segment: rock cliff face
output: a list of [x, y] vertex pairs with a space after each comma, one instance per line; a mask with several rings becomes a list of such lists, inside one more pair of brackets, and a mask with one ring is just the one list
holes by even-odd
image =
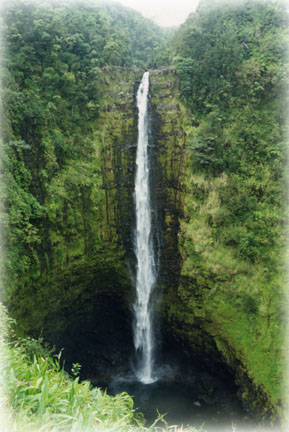
[[179, 221], [183, 211], [185, 164], [186, 140], [185, 127], [186, 117], [185, 110], [180, 100], [178, 81], [174, 69], [165, 69], [150, 72], [150, 85], [151, 138], [152, 146], [151, 169], [153, 205], [156, 209], [158, 230], [161, 248], [160, 259], [160, 283], [166, 286], [165, 291], [178, 288], [180, 269], [180, 257], [178, 247], [178, 241]]
[[[198, 127], [197, 123], [185, 109], [180, 100], [178, 80], [173, 70], [151, 72], [151, 102], [153, 143], [155, 154], [152, 167], [153, 187], [161, 232], [160, 287], [161, 295], [160, 314], [162, 321], [163, 351], [181, 357], [185, 363], [188, 358], [199, 366], [218, 374], [231, 375], [239, 389], [238, 394], [246, 407], [264, 419], [275, 419], [281, 416], [280, 398], [285, 394], [280, 373], [279, 363], [285, 356], [285, 345], [281, 334], [276, 329], [280, 325], [278, 299], [270, 287], [264, 283], [265, 277], [256, 265], [251, 266], [234, 255], [234, 249], [223, 244], [222, 239], [214, 240], [212, 221], [222, 210], [221, 197], [230, 180], [224, 173], [214, 179], [194, 173], [189, 142]], [[254, 286], [253, 291], [258, 293], [258, 305], [254, 302], [243, 285]]]
[[[102, 77], [100, 111], [91, 134], [83, 139], [83, 158], [56, 173], [47, 188], [44, 203], [48, 211], [34, 265], [21, 279], [10, 302], [10, 310], [19, 323], [19, 333], [37, 336], [41, 334], [50, 342], [64, 348], [64, 356], [68, 362], [81, 362], [84, 376], [101, 376], [104, 381], [119, 370], [120, 365], [129, 369], [129, 360], [133, 355], [131, 306], [133, 298], [134, 259], [133, 246], [134, 208], [133, 198], [137, 133], [136, 91], [143, 72], [120, 68], [103, 69]], [[162, 351], [195, 363], [214, 372], [222, 371], [231, 375], [239, 388], [239, 396], [249, 408], [262, 417], [275, 417], [280, 414], [277, 395], [281, 393], [280, 376], [267, 377], [275, 373], [272, 364], [280, 358], [280, 352], [273, 353], [266, 359], [266, 352], [270, 350], [271, 327], [270, 316], [275, 313], [274, 304], [264, 297], [258, 316], [242, 308], [241, 282], [252, 276], [245, 268], [235, 273], [235, 260], [229, 248], [225, 250], [212, 242], [206, 217], [218, 203], [218, 192], [228, 181], [225, 175], [221, 175], [212, 182], [193, 173], [190, 167], [191, 155], [186, 139], [193, 133], [193, 121], [180, 100], [178, 79], [173, 69], [150, 71], [150, 155], [154, 237], [159, 259], [159, 273], [156, 294], [156, 311], [163, 342]], [[197, 197], [202, 192], [207, 198], [200, 208]], [[230, 295], [237, 288], [240, 292], [239, 301]]]
[[137, 138], [135, 103], [135, 87], [143, 72], [113, 68], [103, 71], [100, 111], [92, 131], [80, 140], [84, 147], [81, 158], [71, 162], [55, 174], [43, 193], [47, 214], [41, 230], [41, 242], [35, 252], [33, 264], [21, 279], [9, 301], [9, 309], [19, 323], [18, 334], [29, 334], [35, 337], [41, 335], [59, 349], [64, 346], [64, 357], [67, 363], [78, 361], [83, 365], [85, 375], [90, 371], [106, 380], [105, 370], [111, 375], [117, 363], [127, 364], [127, 359], [132, 357], [131, 311], [130, 306], [133, 294], [131, 269], [132, 251], [132, 230], [134, 222], [133, 199], [135, 155]]

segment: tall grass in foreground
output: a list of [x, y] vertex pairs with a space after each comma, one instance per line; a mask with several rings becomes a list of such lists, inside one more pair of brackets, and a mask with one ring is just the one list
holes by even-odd
[[[92, 387], [89, 381], [79, 382], [79, 377], [73, 378], [60, 366], [60, 355], [52, 356], [49, 350], [31, 338], [16, 340], [10, 339], [13, 332], [13, 321], [8, 316], [5, 309], [1, 304], [0, 309], [1, 316], [0, 325], [1, 334], [0, 341], [0, 384], [2, 391], [0, 403], [0, 410], [5, 413], [5, 422], [1, 419], [1, 432], [97, 432], [162, 431], [166, 430], [173, 432], [186, 430], [176, 426], [159, 428], [155, 424], [162, 419], [160, 417], [151, 428], [145, 428], [143, 415], [136, 412], [133, 406], [133, 399], [126, 392], [112, 397], [98, 388]], [[189, 429], [193, 432], [197, 430]]]

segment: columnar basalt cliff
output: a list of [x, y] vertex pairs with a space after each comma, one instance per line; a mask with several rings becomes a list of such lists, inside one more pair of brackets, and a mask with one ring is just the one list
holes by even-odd
[[[131, 70], [127, 68], [108, 67], [103, 70], [103, 75], [100, 113], [97, 125], [102, 138], [101, 166], [103, 183], [103, 188], [105, 192], [105, 220], [108, 238], [118, 237], [118, 243], [126, 252], [128, 257], [133, 260], [133, 242], [134, 208], [133, 195], [134, 191], [135, 163], [137, 135], [136, 89], [143, 72]], [[130, 271], [134, 270], [131, 265]]]
[[[277, 372], [274, 366], [277, 358], [282, 357], [279, 349], [287, 350], [281, 341], [278, 351], [270, 351], [269, 347], [272, 342], [272, 332], [276, 325], [275, 317], [278, 312], [278, 297], [272, 299], [272, 294], [264, 289], [262, 277], [255, 275], [255, 289], [260, 293], [257, 307], [246, 290], [243, 297], [240, 291], [246, 279], [249, 287], [254, 278], [253, 272], [257, 270], [256, 264], [250, 268], [247, 263], [234, 256], [234, 248], [222, 244], [222, 238], [216, 242], [212, 233], [213, 229], [211, 220], [218, 217], [222, 207], [221, 197], [231, 180], [223, 173], [213, 179], [196, 173], [192, 170], [194, 154], [191, 150], [190, 142], [198, 134], [199, 122], [185, 108], [179, 96], [179, 83], [174, 70], [166, 69], [151, 72], [151, 94], [152, 130], [155, 155], [153, 169], [153, 186], [161, 235], [160, 284], [162, 288], [161, 312], [163, 319], [162, 329], [165, 357], [181, 358], [185, 365], [189, 359], [187, 373], [189, 373], [191, 361], [208, 370], [215, 371], [219, 375], [231, 375], [239, 389], [238, 394], [244, 405], [261, 418], [271, 420], [282, 417], [282, 409], [280, 399], [284, 393], [281, 382], [280, 370]], [[264, 319], [268, 321], [264, 329]]]
[[[64, 356], [68, 363], [78, 361], [83, 365], [84, 376], [92, 370], [97, 378], [100, 372], [105, 381], [105, 373], [111, 375], [117, 363], [126, 364], [132, 350], [131, 314], [129, 305], [133, 295], [133, 289], [130, 263], [132, 258], [133, 194], [136, 143], [137, 137], [135, 105], [135, 87], [143, 72], [119, 68], [103, 69], [102, 78], [101, 109], [92, 129], [87, 135], [80, 138], [83, 148], [81, 157], [63, 168], [56, 170], [49, 184], [38, 183], [38, 187], [45, 198], [43, 203], [48, 210], [41, 227], [41, 240], [32, 255], [30, 267], [15, 285], [13, 295], [9, 294], [9, 309], [19, 323], [19, 334], [29, 334], [35, 337], [41, 336], [59, 349], [64, 346]], [[28, 155], [31, 164], [35, 163], [33, 154]], [[56, 157], [51, 153], [51, 159]]]
[[[48, 211], [42, 227], [42, 240], [35, 251], [34, 264], [18, 282], [18, 287], [9, 301], [9, 307], [23, 334], [40, 335], [59, 348], [64, 347], [64, 356], [68, 362], [80, 362], [83, 366], [83, 375], [107, 382], [121, 367], [129, 369], [133, 351], [131, 306], [134, 294], [134, 266], [133, 237], [134, 220], [133, 199], [137, 134], [136, 91], [143, 71], [117, 67], [102, 69], [99, 114], [88, 136], [83, 137], [83, 157], [55, 172], [50, 184], [46, 186], [44, 203]], [[274, 353], [263, 364], [263, 376], [259, 369], [260, 363], [254, 359], [255, 348], [265, 352], [270, 346], [270, 316], [275, 313], [274, 304], [264, 297], [260, 304], [257, 316], [242, 307], [240, 298], [232, 298], [232, 290], [238, 290], [240, 277], [249, 278], [248, 268], [237, 266], [231, 250], [214, 243], [208, 218], [220, 204], [219, 195], [226, 187], [228, 180], [224, 174], [210, 180], [193, 172], [191, 168], [192, 155], [187, 141], [196, 133], [198, 125], [186, 110], [180, 98], [178, 79], [174, 68], [150, 71], [150, 127], [149, 147], [151, 166], [151, 197], [153, 210], [153, 227], [155, 248], [159, 267], [157, 288], [155, 292], [156, 313], [160, 319], [159, 338], [163, 345], [159, 352], [160, 359], [175, 358], [185, 362], [184, 369], [189, 376], [191, 363], [214, 372], [231, 375], [239, 389], [239, 396], [247, 407], [263, 418], [275, 418], [281, 414], [276, 394], [280, 393], [280, 376], [275, 376], [273, 382], [263, 377], [271, 374], [270, 367]], [[266, 329], [261, 326], [264, 319], [269, 323]], [[200, 195], [204, 198], [202, 204], [198, 199]], [[255, 345], [263, 344], [263, 349]], [[242, 332], [238, 330], [241, 322]], [[255, 342], [256, 333], [259, 339]]]
[[151, 169], [152, 185], [152, 195], [156, 212], [158, 230], [157, 237], [161, 246], [160, 261], [160, 283], [166, 287], [165, 291], [173, 289], [175, 291], [179, 283], [180, 267], [180, 258], [178, 247], [179, 220], [183, 213], [186, 140], [185, 128], [186, 122], [186, 114], [185, 109], [180, 99], [179, 85], [175, 70], [170, 68], [151, 71], [150, 103], [151, 121], [152, 165]]

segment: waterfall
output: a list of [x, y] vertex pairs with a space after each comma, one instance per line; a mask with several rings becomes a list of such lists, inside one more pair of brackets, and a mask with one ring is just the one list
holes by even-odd
[[154, 346], [152, 322], [152, 314], [150, 302], [151, 296], [155, 283], [155, 266], [153, 244], [151, 236], [151, 213], [149, 183], [148, 137], [148, 103], [149, 81], [149, 72], [145, 72], [137, 92], [138, 122], [138, 138], [136, 162], [135, 193], [136, 226], [135, 243], [135, 253], [137, 262], [136, 275], [136, 299], [134, 305], [135, 318], [134, 333], [134, 343], [138, 361], [136, 374], [139, 380], [144, 383], [150, 383], [156, 380], [152, 375], [153, 363], [153, 350]]

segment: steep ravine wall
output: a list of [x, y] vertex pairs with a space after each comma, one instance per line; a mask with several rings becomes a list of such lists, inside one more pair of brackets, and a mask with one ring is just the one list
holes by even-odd
[[[221, 204], [219, 196], [230, 180], [224, 173], [214, 179], [194, 173], [192, 166], [193, 153], [190, 148], [190, 141], [198, 127], [198, 123], [185, 109], [180, 100], [178, 79], [173, 69], [151, 72], [151, 85], [152, 131], [157, 148], [156, 169], [157, 186], [155, 190], [159, 204], [159, 216], [163, 234], [163, 254], [161, 258], [160, 284], [163, 284], [161, 309], [163, 318], [162, 329], [164, 340], [164, 350], [175, 358], [179, 356], [185, 361], [189, 358], [202, 367], [218, 374], [231, 374], [239, 389], [238, 393], [239, 397], [251, 412], [267, 421], [277, 422], [284, 414], [284, 397], [283, 376], [285, 369], [279, 366], [285, 357], [285, 343], [275, 330], [278, 321], [282, 325], [279, 297], [264, 283], [266, 276], [258, 276], [259, 269], [256, 264], [251, 266], [234, 255], [234, 248], [222, 245], [222, 239], [215, 241], [208, 221], [217, 211], [221, 212]], [[254, 292], [258, 292], [259, 306], [253, 310], [253, 303], [243, 286], [254, 286]], [[278, 275], [280, 268], [276, 270], [277, 280], [283, 275]]]
[[[13, 316], [19, 321], [21, 334], [41, 335], [59, 348], [64, 347], [64, 356], [68, 362], [79, 362], [84, 365], [84, 375], [91, 376], [92, 369], [96, 377], [101, 375], [104, 382], [118, 369], [119, 364], [130, 366], [127, 360], [132, 357], [131, 308], [133, 293], [133, 230], [134, 222], [133, 199], [137, 134], [136, 91], [143, 72], [116, 67], [103, 69], [101, 79], [100, 112], [95, 122], [92, 135], [83, 138], [85, 144], [82, 159], [75, 161], [56, 173], [48, 186], [44, 205], [49, 210], [42, 228], [44, 235], [37, 252], [39, 259], [20, 281], [10, 301], [9, 308]], [[150, 145], [153, 221], [156, 249], [160, 251], [158, 285], [156, 291], [156, 314], [163, 346], [163, 360], [169, 356], [184, 360], [189, 373], [191, 360], [211, 372], [231, 374], [239, 388], [239, 398], [260, 417], [268, 418], [280, 415], [281, 377], [273, 366], [283, 355], [278, 351], [270, 351], [272, 336], [270, 326], [275, 324], [267, 316], [274, 316], [278, 305], [265, 296], [256, 316], [241, 308], [242, 285], [254, 277], [245, 265], [236, 272], [236, 262], [230, 248], [225, 249], [213, 242], [207, 218], [218, 203], [218, 191], [226, 186], [227, 178], [223, 173], [213, 181], [192, 173], [189, 140], [197, 126], [181, 102], [178, 79], [174, 69], [150, 71]], [[198, 201], [198, 193], [208, 198], [201, 207]], [[231, 296], [233, 291], [239, 293], [237, 300]]]
[[[59, 349], [64, 348], [64, 357], [68, 366], [72, 361], [83, 364], [83, 376], [94, 374], [105, 380], [119, 364], [127, 364], [127, 359], [132, 356], [132, 341], [130, 301], [133, 294], [132, 281], [129, 263], [133, 220], [133, 190], [137, 133], [135, 105], [135, 87], [143, 71], [115, 68], [111, 70], [104, 70], [101, 76], [100, 110], [91, 132], [81, 138], [83, 149], [78, 158], [71, 160], [57, 170], [49, 183], [37, 185], [42, 191], [47, 212], [41, 227], [41, 240], [33, 254], [30, 267], [18, 281], [7, 303], [11, 314], [18, 322], [18, 334], [23, 335], [41, 336]], [[37, 171], [37, 162], [32, 152], [28, 159]], [[50, 149], [50, 159], [54, 160], [55, 156]]]
[[[163, 330], [166, 352], [171, 351], [172, 356], [193, 359], [198, 365], [219, 374], [231, 374], [239, 389], [238, 396], [251, 412], [267, 421], [275, 422], [284, 417], [284, 363], [286, 349], [282, 334], [278, 329], [283, 325], [281, 299], [274, 287], [282, 282], [282, 263], [275, 269], [276, 277], [275, 285], [266, 283], [266, 275], [257, 264], [251, 264], [236, 256], [234, 249], [224, 244], [222, 239], [214, 240], [212, 222], [222, 211], [221, 194], [227, 187], [230, 180], [224, 172], [215, 178], [195, 173], [192, 167], [194, 154], [189, 145], [199, 125], [181, 103], [178, 91], [179, 83], [174, 71], [160, 71], [151, 73], [151, 91], [152, 109], [154, 118], [153, 129], [158, 147], [158, 162], [161, 173], [165, 207], [161, 209], [164, 237], [164, 253], [162, 257], [162, 278], [164, 285], [162, 302]], [[248, 292], [248, 286], [258, 299], [256, 305]]]

